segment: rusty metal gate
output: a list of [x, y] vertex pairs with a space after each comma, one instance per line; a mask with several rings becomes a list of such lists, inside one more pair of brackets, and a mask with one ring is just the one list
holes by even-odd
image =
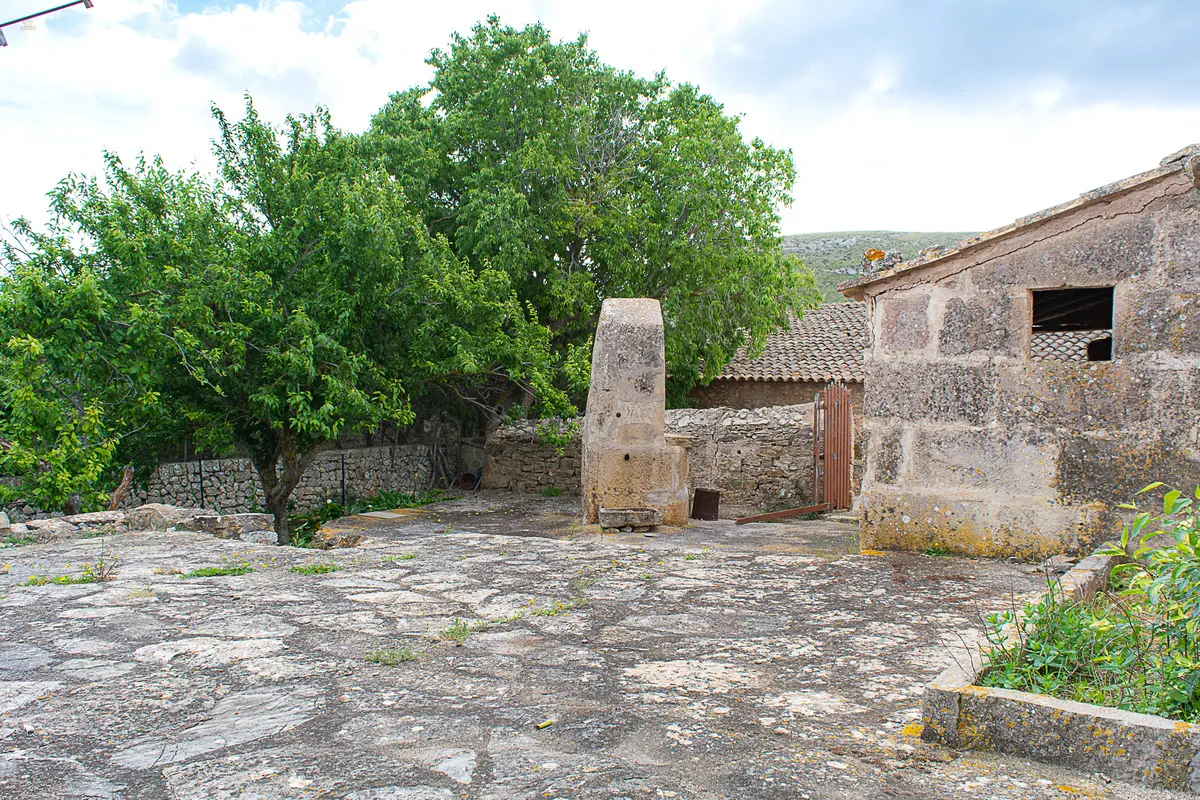
[[832, 384], [814, 398], [813, 465], [813, 501], [827, 504], [830, 511], [848, 509], [852, 507], [853, 425], [849, 390], [844, 385]]

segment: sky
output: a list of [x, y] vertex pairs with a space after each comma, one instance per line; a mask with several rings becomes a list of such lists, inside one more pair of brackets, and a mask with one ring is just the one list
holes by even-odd
[[[1200, 2], [1193, 0], [689, 0], [685, 2], [614, 0], [598, 3], [539, 0], [350, 0], [215, 2], [208, 0], [95, 0], [91, 10], [78, 6], [4, 30], [10, 45], [0, 51], [0, 221], [47, 218], [45, 194], [69, 173], [98, 174], [105, 149], [131, 161], [141, 152], [161, 155], [171, 168], [212, 171], [213, 103], [236, 116], [248, 91], [265, 117], [275, 120], [324, 105], [342, 129], [362, 131], [390, 93], [429, 81], [428, 53], [491, 13], [516, 27], [540, 20], [558, 40], [588, 32], [590, 44], [608, 64], [649, 75], [664, 69], [671, 80], [696, 84], [741, 118], [744, 133], [793, 152], [798, 174], [794, 204], [781, 210], [783, 233], [856, 230], [971, 231], [989, 230], [1117, 179], [1154, 167], [1162, 157], [1200, 139]], [[0, 23], [59, 3], [55, 0], [0, 0]]]

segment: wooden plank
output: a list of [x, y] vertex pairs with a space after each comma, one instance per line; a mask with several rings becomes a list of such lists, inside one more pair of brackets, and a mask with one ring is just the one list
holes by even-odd
[[735, 524], [744, 524], [754, 522], [758, 522], [771, 521], [801, 515], [826, 512], [829, 508], [827, 503], [820, 504], [783, 510], [769, 513], [741, 518], [735, 520]]

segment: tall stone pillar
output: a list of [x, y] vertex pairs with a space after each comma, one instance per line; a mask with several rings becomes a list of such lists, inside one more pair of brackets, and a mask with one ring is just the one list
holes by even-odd
[[594, 343], [591, 380], [582, 439], [582, 498], [584, 518], [591, 524], [600, 521], [600, 509], [655, 509], [661, 512], [663, 524], [684, 525], [687, 521], [688, 493], [688, 462], [685, 448], [667, 444], [664, 438], [665, 400], [665, 373], [664, 330], [659, 300], [609, 298], [603, 303]]

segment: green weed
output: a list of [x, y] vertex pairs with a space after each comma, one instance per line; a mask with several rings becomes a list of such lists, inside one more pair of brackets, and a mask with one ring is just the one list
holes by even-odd
[[[119, 557], [101, 548], [98, 559], [94, 562], [83, 564], [81, 574], [76, 576], [70, 575], [62, 575], [51, 577], [41, 573], [32, 575], [22, 584], [27, 586], [60, 585], [69, 585], [105, 582], [115, 579], [116, 570]], [[65, 564], [69, 568], [72, 564]]]
[[243, 563], [234, 565], [207, 567], [196, 569], [182, 574], [180, 578], [198, 578], [242, 575], [254, 572], [254, 569], [248, 564]]
[[544, 497], [551, 498], [560, 496], [564, 494], [564, 490], [555, 486], [547, 486], [540, 489], [540, 494]]
[[465, 621], [457, 618], [448, 627], [440, 632], [439, 636], [444, 639], [455, 642], [461, 646], [465, 641], [473, 631], [472, 626]]
[[[992, 647], [982, 685], [1020, 690], [1192, 722], [1200, 722], [1200, 630], [1195, 622], [1200, 614], [1200, 521], [1193, 500], [1173, 490], [1164, 495], [1161, 515], [1138, 511], [1118, 542], [1107, 545], [1096, 552], [1125, 559], [1132, 549], [1132, 557], [1114, 567], [1109, 591], [1088, 602], [1065, 598], [1056, 582], [1038, 602], [989, 617], [987, 635]], [[1142, 492], [1160, 487], [1157, 482]]]
[[406, 646], [378, 649], [368, 654], [366, 661], [387, 666], [395, 666], [405, 662], [413, 661], [418, 658], [419, 653]]
[[38, 543], [36, 537], [29, 535], [22, 535], [6, 534], [0, 542], [0, 545], [6, 546], [17, 547], [30, 545]]
[[109, 535], [113, 535], [115, 533], [112, 529], [105, 527], [87, 529], [80, 534], [80, 538], [85, 539], [102, 538]]
[[317, 562], [308, 564], [293, 565], [289, 567], [289, 572], [306, 575], [316, 575], [325, 574], [341, 570], [342, 567], [332, 562]]

